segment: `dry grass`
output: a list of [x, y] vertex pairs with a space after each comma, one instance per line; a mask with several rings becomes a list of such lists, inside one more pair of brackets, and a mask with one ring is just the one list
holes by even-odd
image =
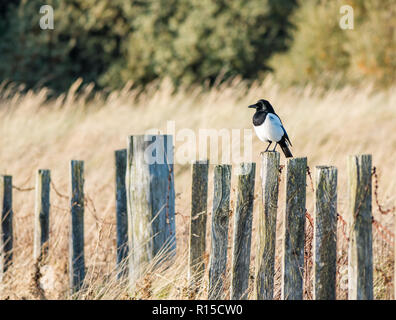
[[[131, 134], [140, 134], [151, 128], [166, 129], [166, 120], [176, 120], [176, 129], [189, 128], [197, 132], [199, 128], [227, 128], [238, 129], [251, 128], [252, 110], [245, 107], [260, 98], [270, 99], [283, 120], [293, 144], [292, 150], [295, 156], [306, 156], [312, 172], [315, 165], [336, 165], [339, 170], [338, 212], [346, 215], [346, 156], [352, 154], [371, 153], [379, 176], [379, 198], [385, 208], [393, 207], [396, 197], [396, 168], [393, 157], [396, 147], [395, 123], [396, 119], [396, 90], [373, 92], [370, 86], [320, 92], [310, 88], [280, 90], [270, 78], [260, 84], [256, 83], [249, 87], [239, 79], [234, 80], [209, 90], [199, 87], [179, 90], [176, 94], [167, 80], [154, 84], [142, 94], [128, 87], [105, 98], [101, 93], [88, 100], [90, 86], [77, 95], [78, 81], [65, 96], [45, 102], [46, 90], [34, 93], [21, 94], [10, 89], [0, 88], [0, 173], [13, 175], [14, 185], [25, 188], [34, 186], [34, 174], [39, 167], [51, 169], [52, 180], [58, 192], [51, 192], [51, 239], [48, 260], [38, 276], [33, 259], [33, 227], [34, 191], [14, 191], [14, 231], [15, 237], [14, 264], [5, 278], [0, 289], [1, 298], [16, 299], [48, 298], [53, 299], [83, 298], [88, 299], [119, 299], [160, 298], [181, 299], [206, 297], [206, 278], [197, 294], [190, 295], [187, 284], [187, 249], [189, 205], [191, 177], [188, 165], [175, 165], [176, 181], [177, 238], [178, 244], [176, 260], [170, 267], [157, 270], [149, 268], [134, 292], [127, 292], [125, 284], [115, 278], [115, 233], [114, 150], [126, 147], [126, 137]], [[69, 179], [69, 163], [72, 158], [85, 160], [85, 190], [92, 202], [87, 203], [85, 236], [87, 275], [86, 280], [88, 288], [84, 293], [73, 297], [69, 296], [67, 268], [69, 215], [67, 198]], [[392, 298], [393, 257], [389, 255], [393, 247], [386, 248], [386, 243], [375, 234], [375, 298]], [[373, 217], [393, 230], [393, 214], [381, 215], [375, 206]], [[254, 210], [252, 258], [255, 254], [255, 223], [258, 212], [258, 197], [256, 197]], [[254, 161], [258, 161], [260, 152], [266, 147], [254, 137]], [[313, 214], [312, 190], [307, 186], [307, 210]], [[282, 216], [284, 186], [282, 180], [280, 188], [280, 221]], [[338, 296], [345, 299], [345, 289], [338, 287]], [[212, 204], [212, 187], [210, 178], [209, 209]], [[281, 240], [278, 232], [278, 258]], [[279, 279], [279, 259], [277, 259], [277, 276]], [[275, 292], [279, 294], [279, 280]], [[182, 142], [175, 142], [177, 148]]]

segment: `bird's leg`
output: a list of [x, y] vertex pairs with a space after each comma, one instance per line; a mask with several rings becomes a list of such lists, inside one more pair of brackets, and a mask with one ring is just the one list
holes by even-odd
[[278, 143], [276, 142], [274, 149], [271, 151], [275, 151], [276, 148]]
[[269, 143], [265, 151], [261, 152], [260, 155], [262, 155], [266, 152], [267, 152], [269, 148], [272, 143], [272, 141], [269, 141]]

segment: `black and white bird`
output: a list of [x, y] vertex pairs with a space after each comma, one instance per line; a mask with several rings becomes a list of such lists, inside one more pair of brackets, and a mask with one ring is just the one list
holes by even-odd
[[253, 124], [256, 134], [261, 141], [269, 143], [265, 151], [267, 151], [272, 143], [275, 142], [275, 148], [271, 151], [275, 151], [277, 145], [279, 144], [286, 158], [293, 157], [288, 145], [292, 146], [291, 142], [285, 129], [279, 117], [278, 117], [269, 101], [262, 99], [255, 104], [249, 106], [249, 108], [255, 108], [256, 111], [253, 117]]

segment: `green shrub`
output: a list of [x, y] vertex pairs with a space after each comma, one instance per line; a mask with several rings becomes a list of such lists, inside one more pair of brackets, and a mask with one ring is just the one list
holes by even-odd
[[45, 85], [57, 91], [64, 91], [80, 76], [87, 82], [94, 82], [101, 87], [121, 88], [126, 82], [133, 81], [136, 85], [145, 84], [157, 78], [169, 77], [176, 84], [200, 83], [208, 79], [212, 82], [222, 73], [225, 78], [237, 74], [249, 79], [256, 79], [263, 71], [268, 70], [267, 61], [273, 53], [285, 50], [290, 26], [288, 19], [296, 5], [296, 0], [232, 0], [149, 0], [145, 1], [133, 0], [128, 1], [120, 0], [48, 0], [44, 3], [53, 6], [55, 15], [55, 30], [40, 30], [39, 25], [41, 0], [21, 0], [17, 7], [8, 6], [6, 23], [0, 38], [0, 81], [5, 79], [20, 83], [25, 83], [28, 89]]
[[[296, 26], [293, 36], [294, 40], [287, 53], [273, 56], [269, 64], [275, 71], [276, 78], [285, 85], [297, 84], [304, 85], [308, 83], [324, 86], [341, 86], [347, 84], [358, 84], [363, 80], [371, 81], [380, 86], [388, 86], [395, 82], [396, 63], [395, 48], [395, 21], [391, 16], [395, 14], [392, 0], [361, 0], [349, 1], [339, 0], [329, 1], [305, 0], [294, 14], [292, 21]], [[342, 16], [339, 12], [341, 5], [350, 4], [354, 10], [354, 30], [344, 30], [339, 27], [339, 21]]]

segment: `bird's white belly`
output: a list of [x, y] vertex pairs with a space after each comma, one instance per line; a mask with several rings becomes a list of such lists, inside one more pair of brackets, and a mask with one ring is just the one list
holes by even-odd
[[275, 142], [279, 142], [284, 134], [284, 132], [282, 128], [276, 121], [272, 121], [269, 115], [267, 117], [262, 125], [258, 126], [254, 126], [254, 127], [256, 134], [261, 141], [265, 142], [270, 141]]

